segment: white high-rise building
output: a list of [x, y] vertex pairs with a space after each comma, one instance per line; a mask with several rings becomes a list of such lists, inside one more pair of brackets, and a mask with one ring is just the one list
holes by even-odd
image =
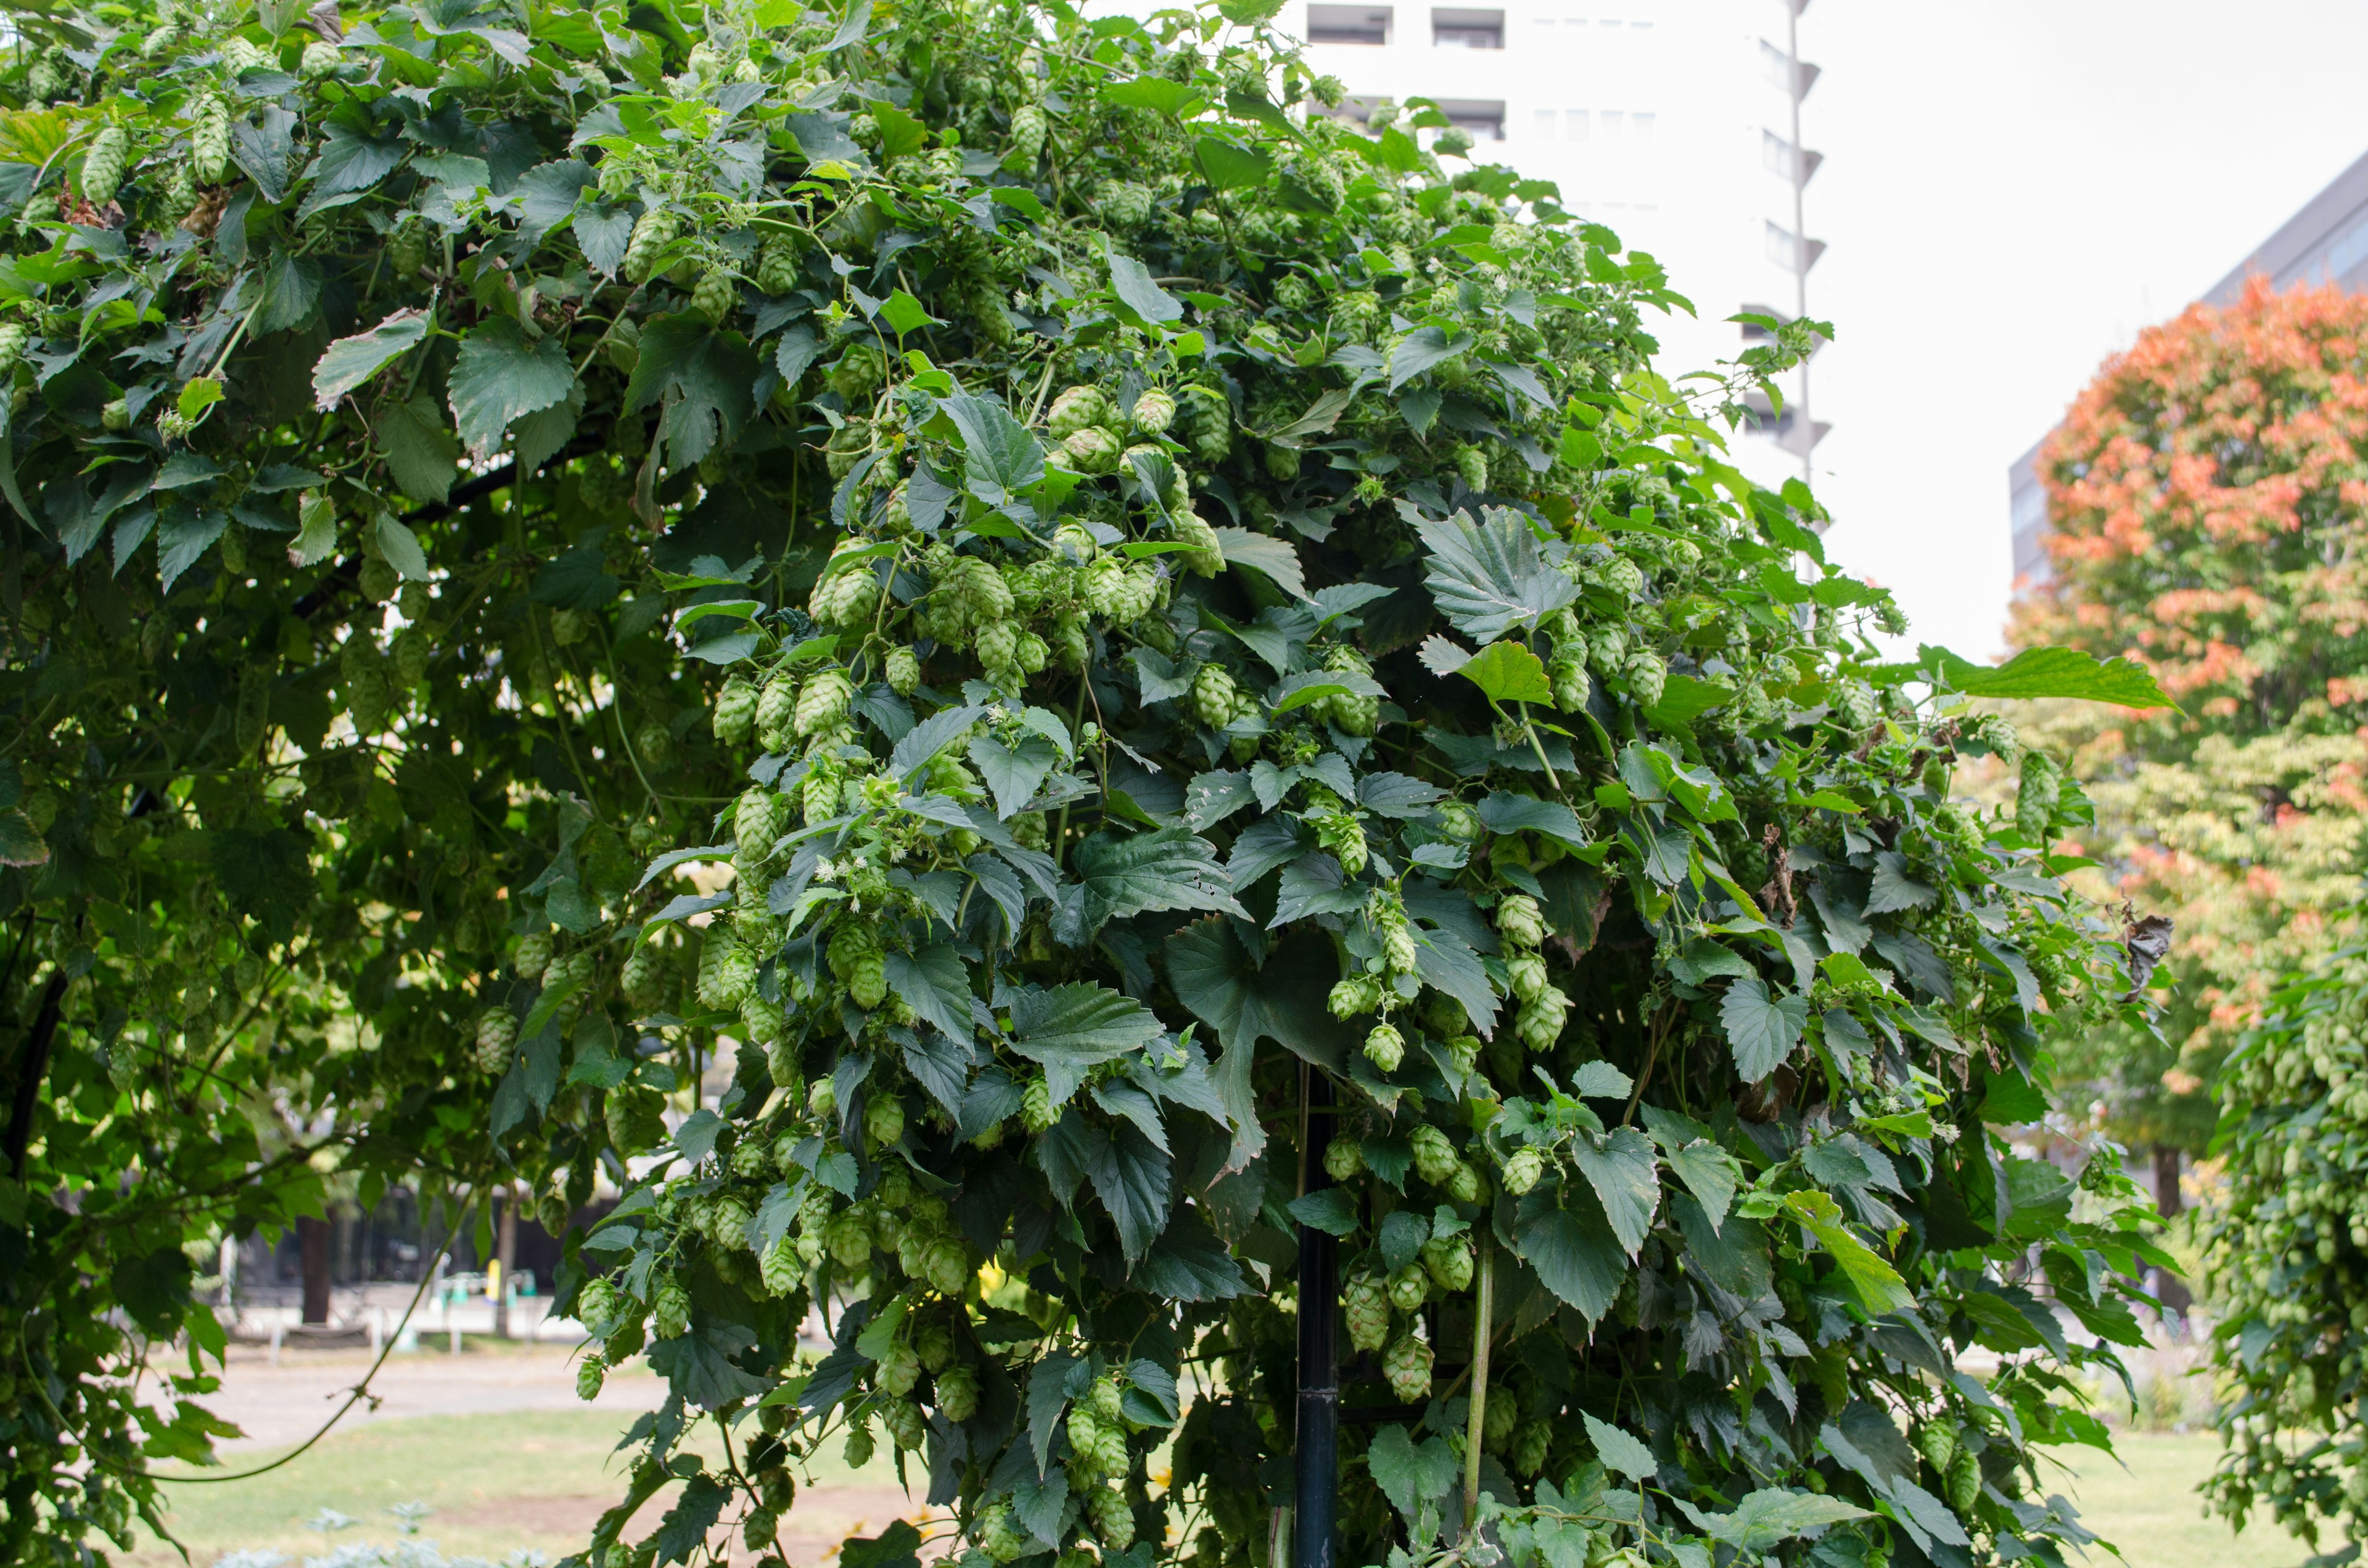
[[[1630, 248], [1653, 253], [1700, 314], [1649, 322], [1665, 348], [1659, 366], [1672, 377], [1735, 357], [1753, 335], [1726, 319], [1746, 310], [1786, 319], [1820, 315], [1809, 281], [1823, 242], [1805, 238], [1808, 186], [1822, 154], [1802, 151], [1801, 112], [1818, 68], [1798, 62], [1797, 30], [1808, 0], [1507, 0], [1499, 6], [1290, 2], [1279, 23], [1309, 41], [1309, 65], [1340, 78], [1357, 103], [1426, 97], [1475, 138], [1473, 158], [1506, 163], [1528, 176], [1556, 182], [1567, 210], [1614, 229]], [[1810, 376], [1786, 377], [1787, 409], [1755, 438], [1736, 441], [1737, 458], [1763, 480], [1802, 472], [1826, 426], [1804, 415]]]

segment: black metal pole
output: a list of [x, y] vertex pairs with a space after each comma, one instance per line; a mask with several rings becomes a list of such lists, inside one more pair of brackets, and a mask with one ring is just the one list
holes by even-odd
[[[1334, 1568], [1336, 1554], [1338, 1402], [1337, 1329], [1339, 1311], [1337, 1242], [1330, 1233], [1302, 1224], [1299, 1234], [1298, 1382], [1292, 1568]], [[1332, 1185], [1322, 1158], [1332, 1131], [1333, 1088], [1322, 1072], [1304, 1067], [1302, 1163], [1302, 1189], [1310, 1193]]]

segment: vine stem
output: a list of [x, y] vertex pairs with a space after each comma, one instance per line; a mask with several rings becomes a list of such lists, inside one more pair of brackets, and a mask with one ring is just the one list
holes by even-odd
[[1469, 1396], [1464, 1471], [1464, 1528], [1469, 1533], [1476, 1519], [1480, 1491], [1480, 1471], [1486, 1401], [1493, 1310], [1493, 1258], [1486, 1232], [1475, 1226], [1477, 1259], [1477, 1299], [1471, 1392]]

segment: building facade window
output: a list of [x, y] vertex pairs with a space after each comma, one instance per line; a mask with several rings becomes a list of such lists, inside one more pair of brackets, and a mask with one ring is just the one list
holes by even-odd
[[1338, 5], [1311, 5], [1308, 9], [1308, 37], [1312, 43], [1381, 46], [1391, 42], [1395, 7]]
[[1452, 126], [1467, 131], [1478, 141], [1502, 141], [1505, 137], [1506, 107], [1503, 101], [1437, 99], [1438, 108]]
[[1576, 142], [1586, 142], [1590, 140], [1591, 121], [1590, 111], [1584, 109], [1575, 108], [1565, 111], [1565, 129], [1566, 140]]
[[1431, 12], [1434, 46], [1497, 50], [1504, 49], [1505, 13], [1501, 10], [1485, 10], [1456, 8], [1434, 8]]

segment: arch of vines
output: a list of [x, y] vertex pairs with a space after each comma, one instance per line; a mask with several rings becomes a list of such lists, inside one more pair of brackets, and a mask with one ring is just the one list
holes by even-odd
[[[523, 1181], [558, 1224], [608, 1171], [625, 1201], [569, 1249], [562, 1301], [596, 1332], [583, 1376], [645, 1353], [672, 1390], [588, 1560], [641, 1567], [767, 1546], [820, 1446], [893, 1447], [966, 1562], [1266, 1564], [1289, 1552], [1303, 1250], [1339, 1259], [1339, 1559], [1960, 1563], [2059, 1555], [2082, 1532], [2040, 1479], [2045, 1445], [2103, 1441], [2068, 1381], [2137, 1337], [2123, 1283], [2151, 1256], [2121, 1185], [2019, 1161], [1988, 1125], [2029, 1115], [2047, 1069], [2039, 1020], [2087, 1017], [2127, 986], [2115, 934], [2070, 903], [2043, 853], [2070, 788], [1992, 817], [1949, 799], [1952, 760], [2014, 742], [1966, 710], [1979, 675], [1943, 657], [1884, 665], [1866, 634], [1896, 610], [1824, 561], [1808, 492], [1758, 490], [1719, 458], [1742, 392], [1807, 347], [1806, 325], [1690, 396], [1653, 375], [1640, 312], [1681, 306], [1655, 266], [1468, 149], [1432, 109], [1347, 119], [1252, 5], [1088, 19], [1063, 6], [424, 3], [346, 13], [263, 6], [18, 9], [0, 116], [0, 853], [10, 1118], [0, 1204], [0, 1492], [10, 1558], [74, 1562], [169, 1507], [150, 1461], [207, 1458], [216, 1321], [191, 1296], [219, 1241], [406, 1182], [432, 1196]], [[928, 1545], [904, 1525], [846, 1551], [877, 1568]]]

